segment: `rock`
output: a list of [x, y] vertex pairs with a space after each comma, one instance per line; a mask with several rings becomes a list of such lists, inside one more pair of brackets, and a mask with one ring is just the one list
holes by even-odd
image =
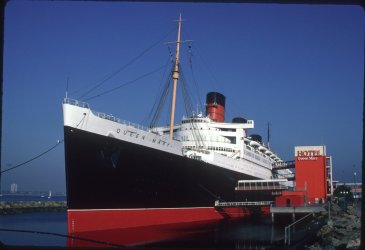
[[338, 214], [343, 212], [343, 211], [337, 204], [333, 204], [332, 202], [331, 207], [331, 213], [333, 213]]
[[351, 240], [349, 241], [346, 246], [347, 249], [358, 249], [360, 246], [360, 242], [361, 244], [360, 238], [355, 238], [357, 239]]
[[353, 230], [353, 225], [349, 224], [350, 225], [346, 225], [345, 228], [346, 231], [349, 232]]
[[324, 242], [323, 241], [325, 247], [330, 246], [332, 246], [336, 248], [342, 247], [346, 246], [347, 242], [345, 242], [342, 240], [338, 239], [334, 237], [329, 237], [325, 239]]
[[334, 218], [333, 221], [333, 226], [336, 228], [345, 228], [347, 224], [348, 226], [349, 222], [349, 221], [343, 218]]
[[326, 225], [322, 227], [317, 234], [317, 237], [323, 237], [328, 234], [332, 232], [333, 232], [333, 227], [329, 225]]
[[[336, 204], [331, 204], [331, 220], [328, 221], [328, 224], [323, 226], [317, 233], [317, 241], [308, 249], [358, 249], [360, 246], [361, 227], [361, 223], [357, 208], [349, 205], [346, 209], [342, 209], [341, 207]], [[326, 217], [329, 214], [320, 214]]]
[[66, 202], [63, 202], [45, 201], [43, 202], [0, 202], [0, 214], [4, 215], [9, 214], [16, 214], [28, 212], [38, 212], [61, 211], [65, 211], [67, 207]]
[[350, 236], [351, 234], [351, 230], [350, 232], [346, 230], [348, 229], [345, 228], [337, 228], [339, 229], [335, 230], [335, 236], [336, 234], [337, 238], [342, 239], [347, 236]]
[[[315, 243], [314, 245], [308, 247], [307, 249], [314, 250], [322, 250], [323, 248], [319, 243]], [[328, 249], [330, 249], [329, 247]]]
[[346, 215], [345, 213], [344, 218], [353, 222], [357, 220], [358, 216], [353, 214], [348, 214]]
[[352, 205], [348, 205], [345, 211], [352, 211], [354, 208]]

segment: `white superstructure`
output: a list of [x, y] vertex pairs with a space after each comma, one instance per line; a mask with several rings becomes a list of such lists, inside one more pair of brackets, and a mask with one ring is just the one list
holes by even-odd
[[[273, 179], [272, 164], [282, 162], [278, 156], [262, 143], [251, 138], [247, 134], [248, 130], [254, 128], [254, 121], [248, 120], [243, 123], [233, 123], [217, 122], [201, 114], [187, 118], [183, 118], [180, 124], [174, 125], [174, 134], [173, 138], [169, 138], [169, 127], [159, 127], [151, 129], [122, 120], [110, 115], [98, 112], [92, 111], [87, 103], [81, 102], [67, 98], [63, 101], [64, 117], [64, 125], [101, 135], [132, 143], [200, 161], [247, 175], [248, 178], [269, 179]], [[290, 170], [278, 170], [284, 173], [290, 174]]]

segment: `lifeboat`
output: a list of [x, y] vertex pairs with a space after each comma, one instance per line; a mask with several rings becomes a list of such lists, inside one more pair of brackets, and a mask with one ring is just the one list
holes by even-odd
[[259, 152], [260, 151], [264, 153], [267, 151], [267, 148], [263, 147], [264, 146], [259, 146], [258, 150], [259, 148]]
[[256, 141], [250, 141], [250, 145], [253, 147], [255, 147], [255, 148], [260, 146], [260, 144]]
[[270, 150], [268, 150], [264, 153], [269, 156], [273, 154]]

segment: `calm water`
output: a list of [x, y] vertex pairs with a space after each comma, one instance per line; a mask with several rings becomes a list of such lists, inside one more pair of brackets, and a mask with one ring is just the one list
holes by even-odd
[[[276, 244], [278, 240], [282, 239], [284, 231], [283, 227], [273, 226], [269, 217], [266, 218], [243, 220], [235, 222], [222, 222], [207, 230], [192, 231], [189, 236], [181, 239], [171, 241], [159, 242], [147, 245], [145, 247], [159, 247], [168, 249], [169, 247], [198, 248], [218, 248], [241, 249], [258, 249], [269, 248]], [[0, 216], [0, 242], [6, 245], [48, 246], [67, 246], [67, 237], [61, 237], [67, 235], [67, 216], [66, 212], [44, 212], [42, 213], [31, 213], [12, 215]], [[12, 232], [3, 230], [21, 230], [34, 231], [33, 233], [29, 232]], [[35, 233], [42, 232], [58, 234], [58, 235]], [[22, 200], [19, 196], [16, 200]], [[31, 200], [31, 197], [26, 198]]]
[[53, 195], [50, 197], [48, 197], [48, 194], [46, 194], [42, 196], [40, 195], [4, 195], [0, 196], [0, 201], [66, 201], [66, 196], [57, 196]]
[[[229, 222], [221, 223], [217, 224], [214, 230], [194, 232], [188, 238], [177, 240], [150, 244], [149, 246], [158, 247], [183, 247], [190, 248], [194, 247], [203, 248], [221, 248], [221, 247], [234, 249], [261, 248], [269, 247], [283, 236], [283, 229], [272, 227], [270, 219], [257, 221], [255, 220], [246, 220], [233, 223]], [[67, 216], [65, 212], [48, 212], [46, 213], [32, 213], [13, 215], [0, 216], [0, 223], [1, 229], [24, 230], [53, 233], [67, 235]], [[0, 241], [6, 245], [48, 246], [67, 246], [67, 238], [48, 234], [17, 232], [12, 232], [0, 231]]]
[[[58, 212], [56, 213], [48, 212], [46, 213], [28, 213], [24, 214], [0, 216], [0, 225], [1, 229], [24, 230], [57, 233], [67, 235], [67, 214]], [[56, 236], [39, 234], [37, 233], [9, 232], [0, 231], [0, 241], [6, 245], [16, 245], [39, 246], [66, 246], [67, 238]]]

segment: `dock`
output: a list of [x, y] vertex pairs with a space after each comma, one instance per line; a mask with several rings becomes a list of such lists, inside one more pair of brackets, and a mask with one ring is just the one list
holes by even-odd
[[280, 215], [282, 215], [289, 218], [290, 214], [294, 223], [297, 215], [304, 216], [302, 215], [312, 214], [316, 214], [321, 212], [325, 212], [326, 210], [323, 204], [322, 205], [306, 206], [285, 207], [279, 206], [271, 206], [270, 209], [271, 216], [273, 224], [275, 221], [275, 214]]
[[245, 202], [224, 202], [216, 201], [215, 203], [215, 207], [245, 207], [262, 206], [269, 206], [274, 202], [272, 201], [263, 201], [249, 202], [251, 201]]

